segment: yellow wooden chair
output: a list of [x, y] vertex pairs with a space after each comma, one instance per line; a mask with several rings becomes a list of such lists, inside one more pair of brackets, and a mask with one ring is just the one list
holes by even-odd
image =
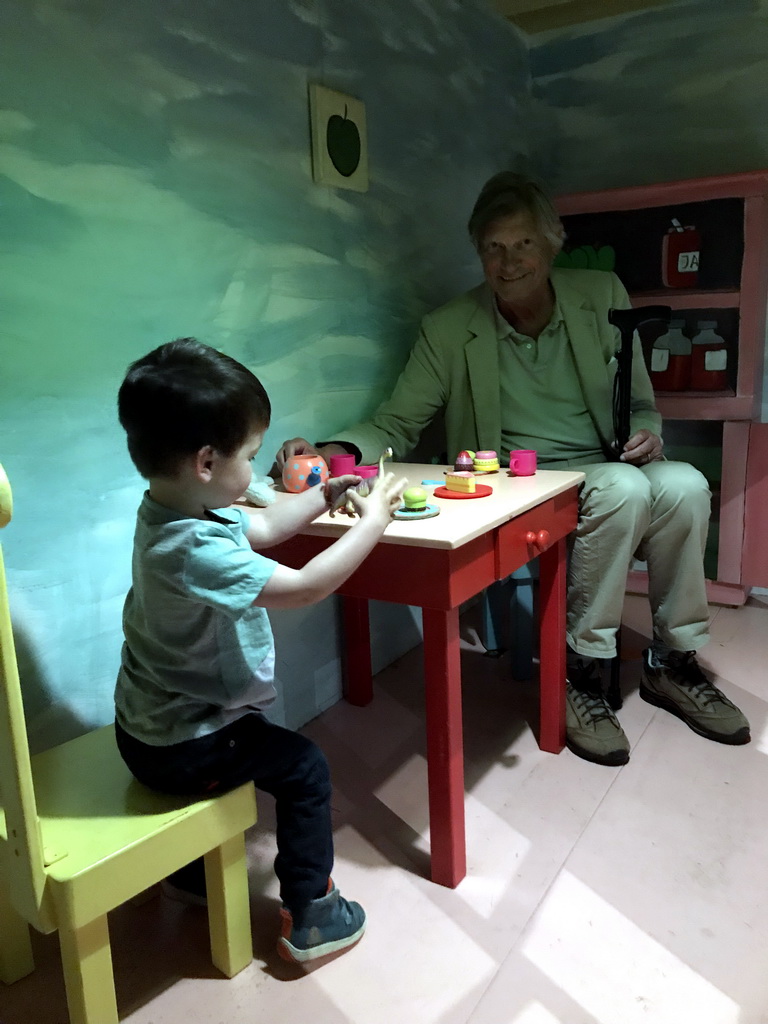
[[[0, 838], [0, 979], [8, 985], [34, 970], [28, 924], [45, 933], [58, 931], [71, 1024], [118, 1024], [108, 929], [107, 913], [198, 856], [204, 855], [212, 961], [229, 978], [245, 968], [253, 958], [244, 833], [256, 820], [255, 792], [251, 783], [216, 798], [198, 800], [170, 797], [152, 792], [133, 779], [119, 756], [112, 726], [101, 728], [30, 758], [26, 732], [2, 556], [0, 548]], [[13, 496], [6, 475], [0, 465], [0, 528], [10, 522]]]

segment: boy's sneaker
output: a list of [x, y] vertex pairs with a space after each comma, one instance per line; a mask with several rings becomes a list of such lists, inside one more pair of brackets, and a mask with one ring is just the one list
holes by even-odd
[[697, 663], [694, 652], [673, 652], [662, 661], [657, 659], [652, 649], [648, 648], [643, 653], [643, 674], [640, 687], [640, 696], [649, 703], [668, 711], [682, 720], [696, 733], [714, 741], [734, 745], [747, 744], [750, 740], [750, 726], [745, 716], [708, 678]]
[[630, 744], [602, 690], [598, 664], [594, 658], [569, 659], [569, 677], [566, 683], [566, 744], [571, 751], [585, 760], [608, 766], [619, 766], [628, 762], [630, 754]]
[[279, 955], [286, 960], [298, 963], [304, 963], [347, 948], [355, 944], [364, 934], [366, 918], [362, 907], [357, 902], [350, 902], [343, 898], [331, 880], [328, 893], [324, 897], [313, 900], [296, 921], [286, 907], [281, 907], [281, 933], [277, 947]]

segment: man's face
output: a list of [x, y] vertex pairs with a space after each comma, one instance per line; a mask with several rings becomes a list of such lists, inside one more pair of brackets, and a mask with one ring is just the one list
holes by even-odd
[[479, 252], [486, 280], [499, 299], [505, 304], [514, 307], [535, 305], [549, 294], [548, 287], [549, 274], [556, 250], [537, 225], [532, 214], [526, 210], [496, 219], [487, 227], [480, 241]]

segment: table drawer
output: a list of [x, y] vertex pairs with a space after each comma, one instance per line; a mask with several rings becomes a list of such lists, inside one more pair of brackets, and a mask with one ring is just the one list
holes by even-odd
[[577, 492], [575, 488], [550, 499], [541, 505], [517, 517], [500, 527], [497, 534], [496, 553], [496, 569], [497, 579], [503, 579], [537, 556], [567, 535], [576, 527], [578, 514]]
[[[435, 609], [448, 610], [456, 607], [496, 581], [496, 549], [494, 532], [488, 532], [457, 548], [434, 548], [403, 545], [379, 544], [371, 551], [362, 564], [335, 592], [343, 596], [391, 602]], [[300, 568], [334, 542], [334, 538], [298, 535], [273, 548], [261, 550], [260, 553], [293, 568]]]

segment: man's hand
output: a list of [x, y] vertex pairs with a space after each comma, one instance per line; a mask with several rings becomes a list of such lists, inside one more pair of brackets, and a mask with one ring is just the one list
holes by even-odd
[[305, 455], [320, 455], [320, 452], [310, 442], [303, 438], [296, 438], [285, 441], [277, 453], [275, 461], [279, 473], [282, 473], [283, 468], [287, 460], [296, 456]]
[[639, 466], [645, 465], [651, 462], [663, 458], [663, 442], [661, 438], [646, 429], [642, 429], [629, 438], [620, 457], [620, 461]]
[[304, 455], [319, 455], [330, 466], [330, 457], [337, 454], [348, 454], [346, 449], [341, 445], [331, 443], [318, 448], [303, 438], [294, 438], [283, 443], [276, 455], [274, 467], [278, 475], [280, 475], [287, 460], [295, 456]]

